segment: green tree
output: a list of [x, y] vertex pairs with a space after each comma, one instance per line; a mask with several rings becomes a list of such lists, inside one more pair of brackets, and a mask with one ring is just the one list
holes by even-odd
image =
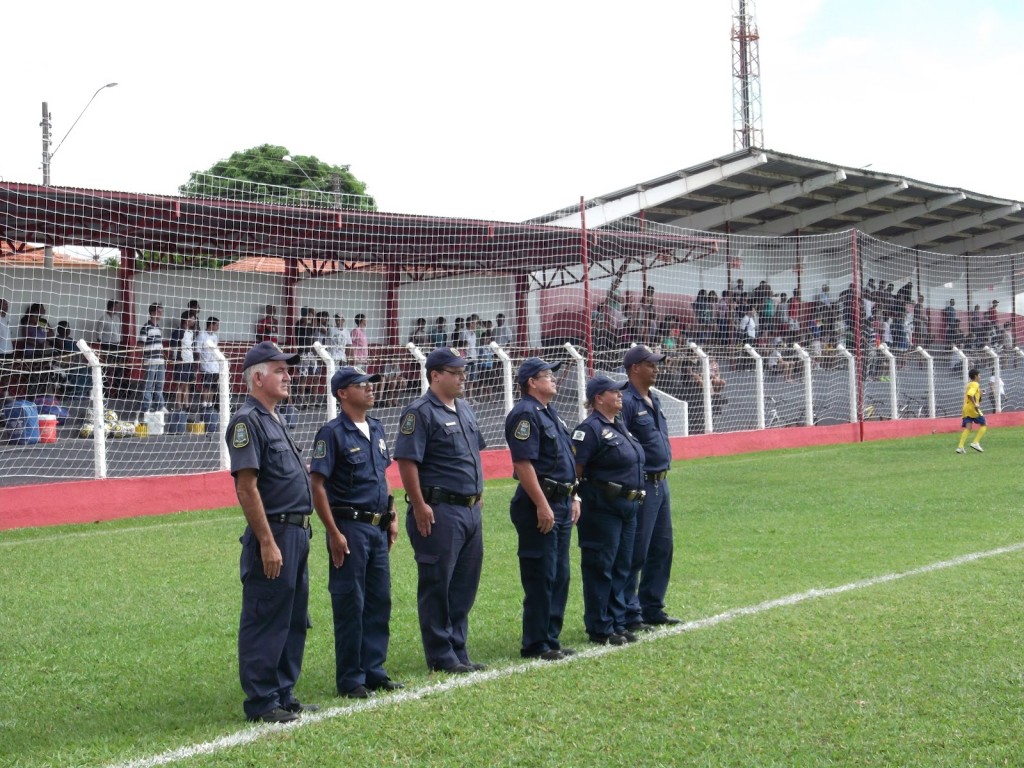
[[376, 210], [375, 200], [366, 192], [366, 184], [351, 174], [347, 166], [331, 165], [313, 156], [293, 155], [283, 146], [266, 144], [246, 150], [233, 153], [228, 159], [219, 161], [205, 171], [193, 171], [188, 181], [178, 189], [182, 195], [192, 197], [211, 197], [297, 205], [310, 205], [362, 210]]

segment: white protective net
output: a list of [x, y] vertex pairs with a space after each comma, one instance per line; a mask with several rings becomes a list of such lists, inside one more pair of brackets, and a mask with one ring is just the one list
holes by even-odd
[[[599, 369], [620, 376], [622, 355], [632, 342], [658, 347], [668, 355], [659, 377], [674, 435], [847, 422], [853, 420], [957, 415], [961, 404], [965, 359], [989, 380], [998, 364], [1003, 385], [1002, 410], [1024, 408], [1011, 285], [1016, 257], [956, 257], [904, 249], [852, 232], [803, 237], [756, 237], [681, 230], [632, 217], [594, 231], [541, 225], [428, 218], [377, 213], [351, 195], [299, 200], [288, 190], [230, 188], [231, 200], [198, 195], [224, 191], [211, 181], [191, 197], [163, 197], [0, 183], [0, 299], [6, 300], [13, 351], [0, 350], [0, 390], [5, 393], [0, 439], [0, 482], [191, 473], [224, 468], [223, 424], [244, 396], [240, 358], [259, 337], [304, 354], [285, 414], [304, 449], [330, 412], [325, 383], [333, 364], [355, 363], [385, 375], [376, 410], [393, 436], [400, 407], [421, 391], [420, 367], [406, 344], [411, 340], [425, 353], [438, 344], [476, 349], [469, 390], [490, 447], [502, 447], [502, 420], [511, 398], [500, 357], [488, 345], [496, 340], [515, 364], [530, 353], [568, 362], [560, 371], [560, 410], [569, 420], [579, 414], [579, 374]], [[213, 332], [227, 368], [206, 344], [205, 331]], [[145, 323], [159, 303], [159, 333]], [[52, 243], [53, 265], [44, 257], [41, 242]], [[79, 339], [99, 364], [94, 375]], [[327, 360], [310, 348], [320, 340]]]

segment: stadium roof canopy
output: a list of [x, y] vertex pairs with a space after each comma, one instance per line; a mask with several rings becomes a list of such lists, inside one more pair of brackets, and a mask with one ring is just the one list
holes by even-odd
[[[548, 284], [578, 281], [578, 275], [566, 271], [580, 265], [581, 233], [561, 226], [419, 216], [340, 208], [274, 204], [247, 200], [192, 198], [43, 186], [0, 181], [0, 240], [6, 241], [12, 253], [20, 244], [43, 243], [53, 246], [82, 246], [128, 250], [140, 254], [175, 255], [186, 265], [212, 258], [228, 263], [264, 258], [280, 258], [315, 276], [333, 271], [402, 269], [416, 279], [429, 279], [456, 272], [545, 273]], [[670, 261], [682, 262], [718, 250], [720, 240], [671, 230], [663, 232], [613, 231], [590, 234], [591, 246], [600, 258], [610, 259], [638, 252], [660, 252]]]
[[[910, 179], [903, 176], [843, 166], [762, 149], [750, 149], [734, 153], [586, 201], [586, 228], [598, 228], [632, 216], [684, 228], [732, 234], [761, 235], [811, 235], [855, 229], [899, 246], [952, 255], [1024, 253], [1024, 213], [1021, 202]], [[579, 207], [565, 209], [533, 219], [530, 223], [579, 227]]]

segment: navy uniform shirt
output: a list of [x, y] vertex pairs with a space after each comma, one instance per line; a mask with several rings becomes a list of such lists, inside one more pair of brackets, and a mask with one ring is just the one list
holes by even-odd
[[388, 511], [388, 485], [385, 472], [391, 461], [382, 424], [377, 418], [367, 417], [369, 441], [345, 412], [341, 411], [337, 417], [321, 427], [315, 438], [310, 471], [323, 475], [326, 479], [324, 486], [331, 507], [349, 507], [374, 513]]
[[561, 420], [552, 404], [546, 407], [531, 395], [524, 395], [508, 414], [505, 421], [505, 436], [513, 462], [526, 460], [532, 462], [538, 478], [548, 478], [560, 483], [572, 483], [576, 478], [573, 450], [567, 425]]
[[572, 439], [575, 448], [576, 464], [583, 468], [583, 478], [605, 482], [617, 483], [630, 490], [644, 489], [644, 449], [636, 438], [628, 431], [620, 418], [610, 422], [594, 410], [573, 432]]
[[465, 400], [457, 400], [456, 412], [445, 406], [431, 390], [404, 408], [399, 423], [399, 434], [396, 441], [394, 455], [398, 459], [407, 459], [418, 463], [420, 484], [423, 489], [436, 487], [457, 495], [471, 496], [481, 494], [483, 489], [483, 477], [480, 452], [486, 445], [471, 407]]
[[644, 467], [647, 472], [654, 473], [669, 469], [672, 457], [667, 422], [660, 399], [653, 391], [649, 391], [650, 406], [644, 399], [631, 382], [623, 392], [623, 406], [620, 416], [625, 426], [642, 444], [646, 459]]
[[257, 473], [257, 488], [267, 515], [286, 514], [310, 514], [313, 507], [311, 483], [304, 462], [285, 425], [275, 419], [262, 403], [250, 395], [228, 424], [226, 435], [232, 476], [244, 469], [254, 469]]

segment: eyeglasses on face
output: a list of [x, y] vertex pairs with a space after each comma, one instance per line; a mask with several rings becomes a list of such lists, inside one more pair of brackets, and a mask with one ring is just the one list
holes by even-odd
[[449, 369], [451, 368], [441, 368], [442, 372], [458, 377], [466, 377], [466, 372], [465, 368]]

